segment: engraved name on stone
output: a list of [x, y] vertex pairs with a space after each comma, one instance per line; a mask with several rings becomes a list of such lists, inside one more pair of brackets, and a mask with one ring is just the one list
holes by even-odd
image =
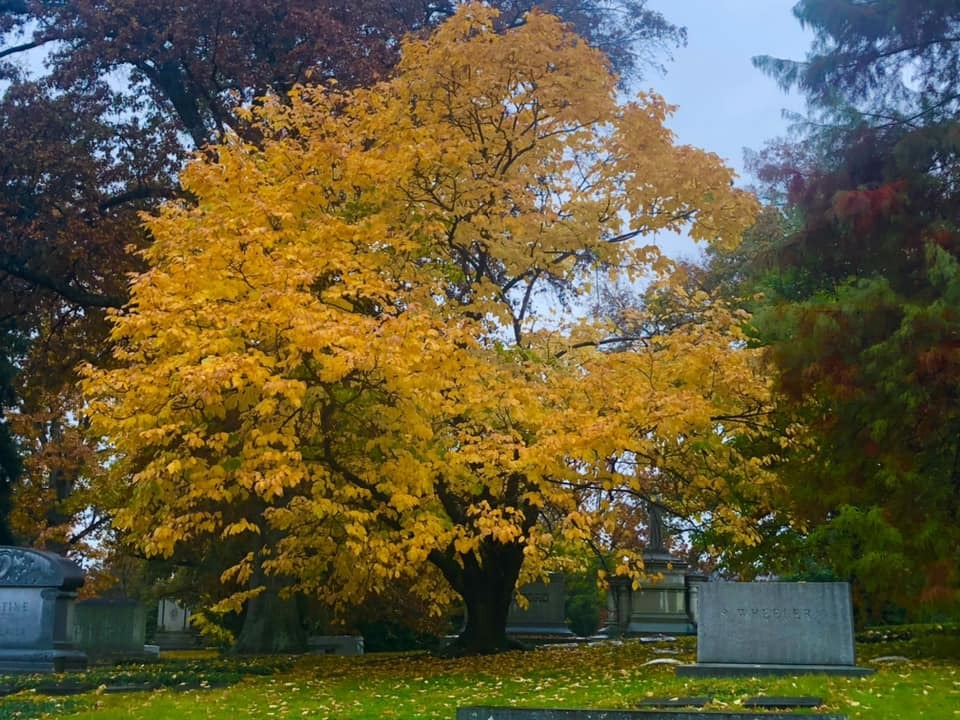
[[[528, 611], [531, 606], [549, 604], [550, 600], [550, 595], [546, 592], [526, 591], [522, 592], [528, 603]], [[512, 603], [513, 609], [521, 611], [523, 610], [520, 606], [518, 601], [515, 598]]]
[[26, 588], [4, 588], [3, 598], [0, 602], [0, 646], [17, 647], [30, 645], [39, 639], [43, 631], [43, 602], [40, 589]]
[[0, 614], [7, 614], [26, 613], [29, 609], [29, 603], [25, 601], [19, 601], [15, 602], [7, 601], [0, 601]]
[[777, 620], [802, 622], [807, 621], [813, 622], [818, 621], [822, 618], [822, 611], [807, 608], [753, 607], [738, 607], [734, 608], [724, 608], [720, 610], [720, 617], [725, 618], [736, 617], [751, 620], [764, 620], [773, 621]]
[[698, 663], [812, 665], [854, 665], [853, 635], [848, 586], [843, 583], [772, 583], [709, 583], [701, 588], [697, 651]]
[[27, 601], [0, 601], [0, 639], [18, 639], [28, 637], [28, 627], [22, 622], [31, 612], [31, 603]]

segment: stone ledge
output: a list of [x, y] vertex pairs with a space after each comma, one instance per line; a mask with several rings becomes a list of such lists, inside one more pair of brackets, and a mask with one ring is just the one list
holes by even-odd
[[874, 669], [855, 666], [831, 665], [752, 664], [728, 663], [696, 663], [698, 664], [677, 666], [675, 670], [676, 675], [680, 677], [737, 677], [760, 676], [783, 676], [817, 674], [862, 677], [875, 673]]
[[843, 714], [806, 713], [705, 711], [669, 710], [568, 709], [491, 707], [487, 706], [457, 707], [456, 720], [701, 720], [705, 718], [712, 720], [773, 720], [791, 718], [819, 718], [823, 720], [847, 720], [847, 716]]
[[88, 666], [88, 661], [85, 653], [73, 650], [19, 649], [0, 649], [0, 674], [11, 674], [80, 671], [86, 670]]

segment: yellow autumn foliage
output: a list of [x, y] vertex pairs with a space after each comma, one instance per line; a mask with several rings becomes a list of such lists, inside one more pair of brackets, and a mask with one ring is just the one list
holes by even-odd
[[[89, 371], [85, 388], [96, 430], [110, 447], [109, 485], [117, 526], [149, 553], [171, 557], [182, 547], [246, 537], [247, 545], [223, 580], [250, 579], [251, 546], [271, 571], [331, 602], [351, 601], [402, 577], [442, 604], [451, 588], [464, 595], [499, 566], [510, 594], [522, 561], [526, 577], [539, 574], [560, 540], [577, 543], [601, 535], [624, 497], [671, 497], [671, 506], [722, 521], [731, 534], [749, 542], [753, 528], [729, 500], [764, 496], [769, 479], [761, 464], [740, 456], [733, 438], [751, 431], [736, 419], [763, 406], [768, 389], [739, 331], [743, 317], [704, 297], [700, 316], [668, 333], [623, 342], [618, 352], [599, 350], [612, 328], [582, 319], [585, 293], [601, 278], [667, 279], [670, 267], [654, 243], [660, 231], [686, 230], [696, 240], [733, 246], [756, 214], [756, 200], [731, 186], [732, 173], [712, 154], [676, 144], [664, 123], [672, 108], [652, 93], [618, 104], [615, 78], [601, 55], [547, 14], [532, 14], [523, 26], [497, 34], [490, 9], [471, 3], [426, 40], [407, 40], [395, 78], [346, 94], [332, 87], [300, 87], [287, 100], [267, 99], [249, 111], [264, 135], [258, 147], [233, 137], [187, 168], [181, 181], [197, 202], [172, 204], [147, 221], [156, 241], [143, 252], [150, 269], [133, 280], [130, 305], [113, 316], [116, 368]], [[435, 565], [450, 584], [446, 591], [425, 564]]]

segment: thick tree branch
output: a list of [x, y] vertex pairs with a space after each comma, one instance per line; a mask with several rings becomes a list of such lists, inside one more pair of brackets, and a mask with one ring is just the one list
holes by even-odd
[[68, 545], [72, 546], [103, 527], [109, 523], [110, 517], [106, 515], [102, 515], [96, 520], [85, 527], [68, 538]]
[[101, 213], [105, 213], [114, 208], [131, 202], [135, 202], [140, 200], [157, 199], [171, 199], [184, 196], [184, 194], [171, 187], [149, 186], [141, 186], [110, 197], [101, 202], [98, 207]]
[[183, 76], [178, 66], [172, 63], [168, 63], [159, 66], [146, 60], [135, 63], [135, 67], [145, 75], [156, 89], [163, 93], [170, 102], [197, 149], [205, 146], [209, 139], [206, 126], [198, 108], [197, 98], [189, 93], [185, 85]]
[[556, 353], [554, 357], [559, 359], [572, 350], [590, 347], [601, 347], [612, 344], [632, 342], [641, 342], [645, 344], [653, 339], [655, 335], [636, 335], [634, 336], [619, 336], [595, 340], [584, 341], [576, 343], [567, 348]]
[[58, 35], [48, 35], [19, 45], [13, 46], [0, 50], [0, 59], [22, 52], [40, 47], [50, 42], [61, 39]]
[[32, 269], [11, 255], [5, 254], [0, 254], [0, 272], [17, 278], [38, 287], [51, 291], [70, 302], [83, 307], [92, 308], [121, 308], [127, 301], [126, 296], [97, 293], [86, 290], [60, 282], [46, 274]]

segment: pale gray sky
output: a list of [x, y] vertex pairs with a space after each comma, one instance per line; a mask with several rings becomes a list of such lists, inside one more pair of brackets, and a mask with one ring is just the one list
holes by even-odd
[[[717, 153], [743, 176], [743, 148], [759, 149], [765, 141], [786, 134], [789, 123], [782, 115], [782, 110], [803, 111], [804, 104], [801, 98], [784, 94], [773, 81], [752, 66], [751, 57], [764, 54], [803, 60], [813, 35], [802, 28], [790, 11], [796, 0], [649, 0], [648, 7], [661, 12], [669, 21], [688, 28], [688, 45], [676, 50], [664, 76], [652, 73], [640, 83], [639, 89], [650, 87], [679, 108], [669, 124], [676, 133], [678, 142], [693, 145]], [[689, 241], [670, 241], [663, 237], [662, 242], [671, 247], [671, 254], [697, 254]], [[742, 177], [738, 184], [747, 184], [751, 178]]]
[[784, 94], [773, 81], [751, 65], [751, 57], [765, 54], [803, 60], [813, 36], [803, 29], [790, 12], [796, 0], [650, 0], [649, 7], [660, 11], [673, 23], [688, 27], [688, 46], [677, 50], [665, 76], [651, 75], [641, 84], [651, 86], [679, 109], [671, 124], [681, 142], [696, 145], [719, 154], [736, 167], [742, 168], [742, 147], [760, 148], [764, 140], [783, 134], [788, 124], [781, 114], [783, 109], [803, 110], [803, 100]]

